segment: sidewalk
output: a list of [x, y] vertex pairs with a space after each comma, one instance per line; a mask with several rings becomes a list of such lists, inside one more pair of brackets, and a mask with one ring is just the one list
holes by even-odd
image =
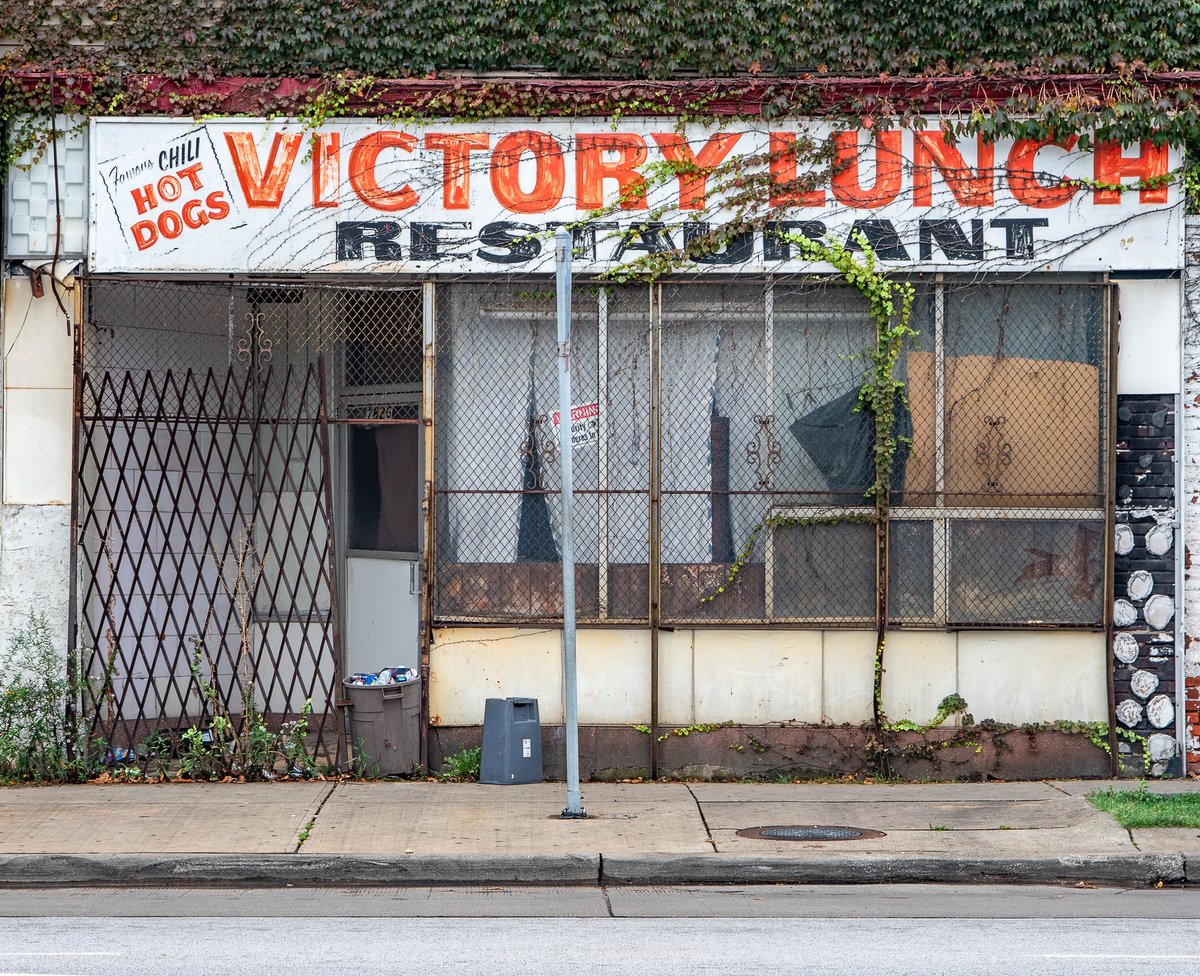
[[[582, 787], [587, 821], [560, 821], [566, 788], [556, 783], [506, 787], [426, 782], [112, 785], [0, 788], [0, 884], [260, 884], [264, 885], [467, 884], [982, 882], [1077, 882], [1129, 884], [1200, 882], [1200, 829], [1127, 830], [1086, 802], [1086, 794], [1108, 782], [863, 785], [845, 784], [587, 783]], [[884, 832], [882, 837], [840, 841], [761, 840], [737, 835], [741, 829], [783, 825], [843, 826]], [[1159, 792], [1200, 789], [1191, 781], [1149, 784]]]

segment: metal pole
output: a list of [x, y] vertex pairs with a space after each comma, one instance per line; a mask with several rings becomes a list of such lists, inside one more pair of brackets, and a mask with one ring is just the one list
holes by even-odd
[[560, 227], [556, 233], [556, 271], [559, 404], [559, 433], [561, 469], [562, 523], [561, 540], [563, 583], [563, 664], [566, 734], [567, 798], [561, 817], [575, 819], [587, 817], [582, 805], [579, 778], [579, 745], [577, 700], [575, 563], [573, 532], [573, 490], [571, 404], [571, 271], [572, 239], [569, 231]]

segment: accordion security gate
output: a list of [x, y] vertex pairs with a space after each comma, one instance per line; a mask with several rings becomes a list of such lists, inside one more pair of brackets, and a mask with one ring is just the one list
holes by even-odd
[[[271, 727], [296, 718], [311, 702], [310, 749], [334, 766], [345, 759], [344, 730], [336, 706], [342, 656], [337, 561], [342, 523], [334, 506], [334, 466], [382, 426], [417, 430], [412, 391], [420, 389], [420, 292], [414, 289], [298, 288], [268, 284], [188, 283], [90, 279], [78, 350], [73, 642], [89, 689], [92, 729], [115, 747], [130, 748], [158, 729], [173, 732], [213, 720], [204, 685], [235, 719], [252, 705]], [[381, 536], [378, 498], [372, 511], [356, 511], [349, 534]]]
[[[889, 588], [889, 626], [928, 628], [1063, 626], [1100, 629], [1107, 619], [1108, 546], [1111, 289], [1101, 281], [918, 282], [913, 324], [919, 334], [896, 366], [907, 387], [894, 424], [900, 443], [890, 494], [888, 566], [877, 565], [873, 502], [873, 422], [855, 406], [875, 337], [864, 299], [853, 289], [826, 279], [730, 283], [691, 282], [578, 288], [572, 309], [578, 618], [592, 624], [731, 624], [874, 628], [878, 586]], [[435, 619], [447, 623], [550, 623], [561, 619], [553, 293], [529, 284], [453, 284], [438, 291]]]

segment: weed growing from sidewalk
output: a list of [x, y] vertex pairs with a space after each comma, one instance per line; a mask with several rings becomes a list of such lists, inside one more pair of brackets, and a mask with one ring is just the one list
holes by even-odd
[[473, 782], [479, 779], [482, 751], [481, 747], [463, 748], [459, 752], [444, 758], [442, 769], [438, 777], [443, 781], [450, 782]]
[[85, 722], [79, 717], [85, 710], [80, 707], [91, 690], [90, 685], [82, 689], [67, 677], [66, 660], [55, 647], [47, 620], [40, 614], [30, 613], [23, 628], [15, 634], [0, 656], [0, 781], [82, 781], [98, 769], [105, 752], [104, 742], [91, 736]]
[[1158, 794], [1148, 791], [1144, 782], [1136, 789], [1115, 790], [1108, 788], [1094, 791], [1087, 797], [1093, 805], [1114, 817], [1122, 826], [1127, 828], [1178, 827], [1192, 828], [1200, 827], [1200, 793]]

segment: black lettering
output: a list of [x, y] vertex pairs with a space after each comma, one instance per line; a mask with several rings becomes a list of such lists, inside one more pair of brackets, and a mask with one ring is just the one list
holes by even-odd
[[1011, 258], [1031, 258], [1035, 257], [1034, 236], [1034, 228], [1048, 226], [1049, 222], [1047, 218], [1027, 219], [995, 219], [990, 221], [990, 226], [1004, 228], [1006, 236], [1006, 257]]
[[389, 261], [400, 260], [402, 256], [401, 245], [394, 240], [400, 235], [401, 225], [395, 221], [365, 221], [361, 222], [337, 222], [335, 235], [336, 255], [339, 261], [364, 259], [364, 245], [371, 247], [374, 259], [380, 261]]
[[481, 247], [477, 252], [478, 256], [489, 262], [503, 264], [523, 263], [537, 257], [541, 251], [541, 241], [535, 236], [539, 229], [533, 225], [508, 221], [499, 221], [485, 224], [479, 234], [480, 243], [491, 248], [504, 248], [504, 251], [488, 251]]
[[447, 256], [447, 252], [442, 249], [443, 245], [455, 243], [452, 239], [441, 236], [442, 230], [455, 230], [468, 228], [470, 223], [463, 221], [437, 223], [413, 222], [410, 226], [410, 258], [415, 261], [430, 261]]
[[880, 219], [855, 221], [845, 243], [847, 250], [861, 250], [857, 238], [860, 233], [881, 261], [909, 261], [910, 257], [891, 221]]
[[714, 233], [707, 222], [690, 222], [684, 225], [683, 235], [685, 252], [689, 258], [700, 264], [732, 264], [743, 263], [753, 258], [753, 231], [744, 231], [722, 241], [720, 232]]
[[668, 230], [662, 222], [650, 221], [630, 227], [622, 233], [619, 243], [612, 258], [614, 262], [622, 259], [626, 251], [643, 251], [649, 253], [659, 253], [673, 251], [675, 247]]
[[920, 219], [919, 224], [919, 238], [920, 260], [928, 260], [932, 258], [933, 247], [937, 246], [949, 260], [982, 261], [984, 256], [983, 221], [979, 219], [971, 219], [971, 238], [969, 242], [958, 220], [947, 218], [945, 219]]
[[614, 222], [608, 221], [602, 222], [574, 223], [569, 225], [561, 221], [552, 221], [545, 224], [547, 231], [552, 233], [560, 227], [568, 226], [571, 233], [574, 256], [578, 259], [597, 261], [597, 230], [614, 230], [618, 225]]
[[822, 221], [776, 221], [766, 224], [764, 239], [764, 260], [769, 261], [785, 261], [791, 259], [792, 244], [787, 235], [795, 234], [816, 241], [824, 237], [828, 231]]

